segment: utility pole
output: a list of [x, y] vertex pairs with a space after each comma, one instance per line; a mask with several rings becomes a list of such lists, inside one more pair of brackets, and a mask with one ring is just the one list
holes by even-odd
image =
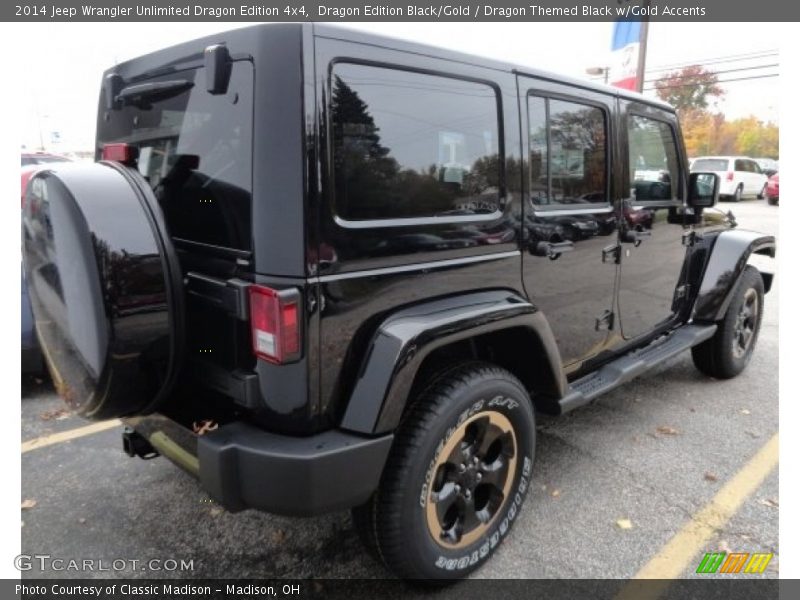
[[[647, 44], [649, 25], [649, 17], [646, 17], [641, 21], [639, 47], [639, 55], [637, 65], [637, 90], [640, 94], [643, 92], [645, 73], [645, 64], [646, 60]], [[644, 0], [642, 7], [645, 8], [649, 8], [652, 0]]]

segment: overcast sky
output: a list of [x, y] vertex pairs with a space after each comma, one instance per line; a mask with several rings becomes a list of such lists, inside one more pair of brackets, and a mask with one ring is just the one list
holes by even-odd
[[[57, 131], [62, 139], [60, 150], [89, 149], [93, 147], [96, 106], [102, 70], [116, 63], [167, 46], [201, 36], [242, 26], [228, 23], [103, 23], [25, 23], [14, 25], [11, 41], [25, 65], [21, 81], [17, 82], [21, 91], [23, 144], [31, 148], [39, 146], [40, 132], [46, 146], [56, 149], [51, 143], [51, 132]], [[341, 23], [343, 25], [532, 66], [574, 76], [586, 77], [586, 67], [607, 66], [613, 24], [607, 23]], [[685, 23], [651, 23], [647, 64], [650, 78], [664, 74], [660, 67], [777, 50], [779, 43], [772, 23]], [[731, 119], [752, 114], [763, 120], [778, 121], [778, 78], [728, 83], [724, 87], [728, 93], [719, 107]], [[779, 55], [745, 61], [732, 61], [709, 65], [711, 69], [726, 70], [778, 63]], [[761, 70], [747, 70], [721, 74], [719, 78], [732, 78], [777, 71], [777, 67]]]

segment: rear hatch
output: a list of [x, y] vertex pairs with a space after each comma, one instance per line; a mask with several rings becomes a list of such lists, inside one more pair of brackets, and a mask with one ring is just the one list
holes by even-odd
[[[100, 159], [106, 146], [122, 143], [138, 156], [134, 165], [151, 189], [163, 213], [167, 231], [179, 261], [185, 287], [186, 359], [177, 395], [208, 398], [210, 393], [241, 397], [242, 390], [232, 389], [251, 373], [255, 360], [251, 348], [251, 333], [241, 301], [248, 282], [253, 281], [252, 238], [253, 91], [254, 69], [250, 60], [233, 61], [226, 90], [209, 93], [205, 67], [200, 66], [180, 70], [168, 69], [162, 74], [126, 81], [113, 107], [102, 97], [97, 132], [97, 154]], [[196, 400], [187, 419], [202, 417], [224, 419], [226, 415], [197, 411]], [[209, 407], [230, 405], [210, 400]], [[181, 408], [178, 400], [172, 410]]]
[[125, 80], [115, 72], [107, 74], [98, 117], [96, 164], [53, 165], [36, 172], [28, 186], [23, 215], [23, 255], [37, 328], [49, 366], [62, 396], [83, 416], [99, 419], [165, 410], [187, 423], [207, 418], [221, 422], [236, 415], [235, 403], [217, 401], [216, 395], [245, 402], [257, 395], [247, 298], [254, 271], [252, 256], [253, 68], [251, 60], [228, 60], [222, 81], [208, 76], [202, 54], [183, 68], [168, 65]]
[[96, 163], [49, 166], [35, 174], [28, 186], [23, 216], [24, 260], [38, 332], [44, 339], [51, 371], [60, 374], [61, 391], [77, 411], [90, 418], [139, 415], [158, 410], [186, 425], [210, 419], [222, 424], [230, 420], [250, 420], [272, 430], [304, 433], [330, 426], [317, 416], [309, 357], [316, 357], [316, 343], [304, 339], [317, 329], [308, 325], [306, 294], [316, 293], [306, 278], [315, 269], [306, 260], [304, 111], [300, 71], [302, 26], [281, 24], [243, 29], [182, 44], [116, 65], [103, 76], [98, 113]]

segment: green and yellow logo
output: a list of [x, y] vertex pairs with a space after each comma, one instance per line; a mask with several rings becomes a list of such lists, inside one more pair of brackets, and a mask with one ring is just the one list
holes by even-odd
[[726, 574], [737, 573], [759, 574], [764, 572], [773, 556], [773, 553], [736, 553], [716, 552], [714, 553], [706, 553], [697, 568], [696, 573], [703, 574], [726, 573]]

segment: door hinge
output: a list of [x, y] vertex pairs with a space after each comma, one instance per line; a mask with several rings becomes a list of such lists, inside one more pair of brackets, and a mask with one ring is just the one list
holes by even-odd
[[596, 319], [595, 328], [596, 331], [600, 331], [601, 329], [605, 329], [609, 330], [613, 329], [614, 323], [614, 312], [610, 310], [606, 310], [600, 317]]
[[621, 255], [621, 247], [618, 243], [604, 247], [602, 250], [602, 263], [611, 262], [615, 264], [619, 264]]
[[695, 231], [687, 231], [682, 234], [682, 246], [690, 247], [694, 245], [699, 241], [701, 236]]

